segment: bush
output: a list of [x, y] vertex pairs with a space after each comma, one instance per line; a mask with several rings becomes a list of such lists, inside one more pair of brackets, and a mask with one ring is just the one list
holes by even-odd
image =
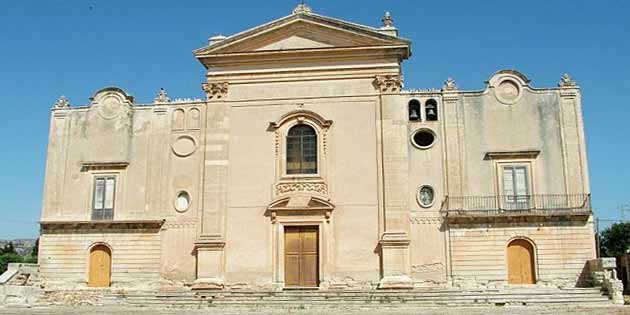
[[620, 255], [624, 255], [630, 247], [630, 222], [626, 222], [622, 223], [616, 223], [612, 225], [603, 231], [600, 235], [600, 253], [602, 257], [615, 257]]
[[0, 274], [4, 273], [7, 269], [9, 263], [19, 263], [23, 262], [23, 257], [15, 253], [7, 253], [5, 254], [1, 254], [0, 257]]

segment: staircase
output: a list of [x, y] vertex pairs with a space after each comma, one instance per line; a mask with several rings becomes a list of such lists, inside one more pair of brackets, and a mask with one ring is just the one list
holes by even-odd
[[250, 291], [210, 291], [144, 292], [107, 293], [100, 298], [99, 304], [108, 305], [181, 307], [224, 307], [228, 308], [239, 307], [251, 308], [270, 307], [305, 308], [339, 306], [399, 307], [404, 306], [410, 307], [419, 306], [429, 307], [434, 306], [538, 305], [559, 304], [607, 305], [611, 304], [607, 295], [598, 288], [570, 288], [566, 289], [550, 288], [508, 288], [506, 289], [464, 290], [452, 289], [410, 290], [330, 291], [319, 290], [307, 291], [290, 291], [272, 292]]

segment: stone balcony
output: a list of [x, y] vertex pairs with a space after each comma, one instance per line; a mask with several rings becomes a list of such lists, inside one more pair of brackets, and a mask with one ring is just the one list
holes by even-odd
[[447, 196], [442, 204], [441, 213], [447, 222], [455, 223], [512, 222], [521, 221], [530, 222], [547, 221], [587, 221], [592, 212], [590, 194], [541, 194], [539, 195], [505, 195], [483, 196]]

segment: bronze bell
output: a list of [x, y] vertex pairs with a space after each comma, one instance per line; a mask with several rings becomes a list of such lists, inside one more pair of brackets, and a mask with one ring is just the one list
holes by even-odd
[[412, 109], [410, 114], [409, 116], [409, 120], [418, 120], [419, 118], [419, 117], [418, 113], [416, 109]]

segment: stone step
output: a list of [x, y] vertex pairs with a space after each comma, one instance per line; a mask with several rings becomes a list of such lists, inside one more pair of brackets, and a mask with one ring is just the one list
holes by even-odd
[[398, 299], [405, 298], [415, 298], [419, 297], [430, 298], [453, 298], [460, 297], [475, 298], [498, 297], [511, 297], [515, 296], [530, 297], [537, 297], [539, 298], [548, 296], [555, 297], [573, 296], [577, 297], [602, 296], [604, 293], [597, 291], [591, 292], [572, 293], [562, 292], [538, 292], [534, 293], [512, 292], [472, 293], [434, 294], [429, 293], [417, 294], [376, 294], [332, 295], [285, 295], [281, 294], [275, 295], [234, 295], [212, 296], [207, 297], [186, 295], [178, 296], [170, 296], [166, 297], [157, 295], [121, 295], [123, 296], [111, 295], [106, 296], [103, 298], [122, 299], [156, 299], [160, 300], [203, 299], [246, 299], [250, 300], [271, 299], [275, 299], [279, 300], [284, 299], [375, 299], [394, 298]]
[[[122, 301], [126, 304], [135, 304], [139, 305], [158, 304], [186, 304], [196, 305], [205, 303], [212, 304], [314, 304], [342, 304], [355, 303], [359, 304], [366, 303], [420, 303], [424, 302], [431, 303], [459, 303], [457, 304], [469, 303], [473, 304], [478, 303], [556, 303], [576, 302], [578, 303], [589, 302], [608, 302], [608, 298], [604, 296], [578, 297], [572, 296], [549, 296], [536, 298], [529, 296], [506, 296], [504, 297], [456, 297], [450, 298], [446, 297], [440, 298], [400, 298], [370, 299], [356, 298], [346, 299], [342, 298], [334, 299], [205, 299], [192, 299], [170, 300], [169, 301], [158, 299], [126, 299]], [[115, 300], [112, 302], [119, 302]]]
[[600, 294], [606, 292], [595, 288], [585, 289], [573, 289], [537, 290], [533, 289], [525, 290], [521, 289], [501, 290], [469, 290], [463, 291], [459, 290], [443, 291], [403, 291], [399, 292], [391, 291], [363, 291], [359, 292], [339, 291], [319, 291], [297, 292], [292, 291], [272, 292], [249, 292], [227, 291], [192, 292], [170, 293], [166, 294], [159, 292], [136, 292], [114, 293], [104, 293], [103, 297], [153, 297], [166, 298], [199, 297], [203, 296], [208, 297], [276, 297], [289, 296], [293, 297], [310, 296], [443, 296], [466, 295], [485, 295], [508, 294], [538, 295], [545, 294], [573, 294], [577, 295]]
[[113, 292], [104, 294], [98, 303], [108, 305], [126, 305], [147, 306], [152, 305], [166, 307], [244, 307], [248, 308], [261, 307], [297, 307], [312, 306], [317, 307], [349, 305], [357, 307], [364, 305], [384, 307], [389, 305], [393, 307], [397, 305], [437, 306], [494, 305], [601, 304], [607, 304], [611, 303], [606, 293], [598, 288], [569, 288], [565, 289], [551, 288], [534, 288], [521, 287], [514, 288], [479, 290], [438, 289], [434, 290], [370, 290], [366, 291], [346, 290], [342, 291], [322, 290], [267, 292], [239, 290], [231, 291], [194, 291], [154, 292], [138, 291], [119, 293]]
[[165, 303], [195, 303], [207, 301], [220, 302], [260, 302], [270, 302], [274, 303], [293, 302], [301, 302], [305, 303], [316, 302], [325, 302], [342, 303], [350, 301], [365, 302], [384, 302], [401, 301], [405, 302], [410, 301], [494, 301], [521, 301], [526, 302], [568, 299], [581, 301], [594, 300], [608, 300], [608, 297], [602, 296], [578, 297], [570, 296], [548, 297], [539, 297], [508, 296], [504, 297], [471, 297], [449, 298], [398, 298], [376, 299], [349, 298], [345, 299], [209, 299], [205, 300], [201, 299], [161, 300], [157, 299], [139, 299], [117, 300], [109, 300], [103, 299], [99, 302], [109, 301], [110, 302], [137, 303], [152, 303], [156, 304]]
[[[210, 304], [207, 300], [206, 303], [201, 302], [193, 303], [185, 303], [181, 302], [171, 303], [167, 305], [161, 304], [156, 304], [163, 306], [217, 306], [242, 306], [261, 307], [270, 306], [272, 307], [281, 306], [285, 307], [306, 305], [311, 306], [323, 306], [342, 305], [346, 306], [369, 305], [415, 305], [419, 306], [444, 305], [458, 306], [471, 305], [524, 305], [569, 304], [607, 304], [611, 303], [607, 299], [589, 300], [562, 299], [557, 300], [541, 301], [536, 301], [524, 303], [519, 301], [507, 301], [503, 300], [499, 301], [454, 301], [450, 300], [438, 301], [408, 301], [378, 302], [350, 301], [344, 301], [343, 303], [322, 301], [318, 302], [305, 303], [301, 301], [283, 302], [282, 303], [271, 301], [260, 302], [242, 301], [214, 301]], [[147, 306], [156, 305], [151, 303], [143, 303], [139, 304], [131, 304], [129, 305]]]

